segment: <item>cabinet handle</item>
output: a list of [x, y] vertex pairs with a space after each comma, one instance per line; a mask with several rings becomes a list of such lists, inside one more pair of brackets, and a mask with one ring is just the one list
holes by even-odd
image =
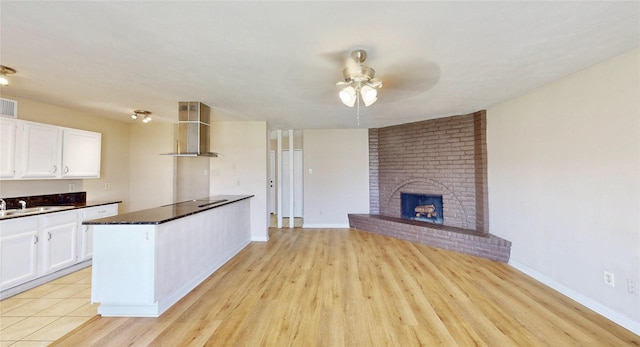
[[47, 232], [48, 236], [48, 240], [47, 238], [48, 241], [51, 240], [51, 233], [49, 232]]
[[57, 169], [57, 166], [55, 165], [53, 165], [53, 172], [51, 173], [56, 173]]
[[38, 242], [38, 236], [36, 235], [34, 235], [34, 244], [37, 244]]
[[68, 166], [65, 166], [64, 172], [65, 174], [69, 172], [69, 170]]

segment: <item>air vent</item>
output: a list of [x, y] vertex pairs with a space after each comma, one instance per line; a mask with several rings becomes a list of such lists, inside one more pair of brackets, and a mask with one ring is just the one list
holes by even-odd
[[17, 118], [17, 109], [18, 101], [2, 98], [0, 98], [0, 116], [4, 117]]

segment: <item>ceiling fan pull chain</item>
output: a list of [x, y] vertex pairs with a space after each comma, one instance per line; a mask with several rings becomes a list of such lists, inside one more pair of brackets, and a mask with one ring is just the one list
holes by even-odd
[[360, 116], [359, 118], [360, 111], [360, 95], [359, 89], [356, 95], [357, 109], [357, 125], [359, 128], [360, 124]]

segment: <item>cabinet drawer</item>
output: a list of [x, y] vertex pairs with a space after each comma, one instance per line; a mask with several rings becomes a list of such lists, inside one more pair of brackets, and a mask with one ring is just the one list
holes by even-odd
[[42, 226], [47, 227], [53, 225], [65, 224], [72, 223], [77, 223], [78, 219], [78, 210], [73, 210], [75, 211], [59, 212], [40, 215], [42, 219]]
[[30, 217], [25, 217], [8, 220], [0, 222], [0, 237], [23, 233], [28, 231], [37, 230], [39, 226], [39, 221], [38, 216], [32, 216]]
[[107, 205], [83, 209], [83, 215], [82, 219], [83, 221], [103, 218], [113, 216], [118, 214], [118, 204], [110, 204], [112, 205]]

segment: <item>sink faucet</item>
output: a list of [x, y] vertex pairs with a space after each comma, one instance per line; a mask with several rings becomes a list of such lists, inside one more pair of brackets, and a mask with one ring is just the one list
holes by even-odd
[[18, 202], [21, 206], [21, 210], [22, 208], [23, 210], [27, 208], [26, 207], [27, 203], [23, 200], [21, 200]]
[[1, 211], [5, 211], [6, 209], [6, 202], [2, 199], [0, 199], [0, 209]]

